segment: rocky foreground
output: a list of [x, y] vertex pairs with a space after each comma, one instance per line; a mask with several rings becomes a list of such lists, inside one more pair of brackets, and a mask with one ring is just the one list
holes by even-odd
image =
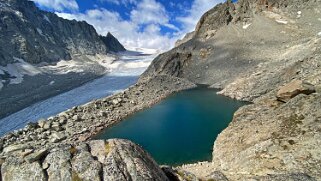
[[[132, 114], [144, 108], [146, 108], [158, 102], [169, 95], [175, 92], [195, 87], [196, 85], [188, 81], [181, 79], [162, 75], [164, 76], [158, 76], [148, 81], [140, 82], [121, 93], [77, 107], [45, 120], [40, 120], [36, 123], [30, 123], [23, 129], [18, 130], [8, 134], [1, 138], [1, 175], [3, 180], [94, 180], [166, 180], [165, 172], [159, 171], [160, 169], [150, 157], [139, 147], [127, 141], [106, 141], [111, 143], [110, 145], [104, 141], [86, 141], [105, 128], [111, 126]], [[167, 167], [167, 172], [171, 171], [173, 178], [174, 171]], [[114, 145], [118, 145], [118, 148], [113, 151]], [[110, 159], [105, 154], [111, 153]], [[116, 171], [112, 169], [121, 169]], [[151, 170], [154, 166], [155, 170]]]
[[[178, 43], [176, 48], [156, 58], [137, 84], [122, 93], [75, 108], [47, 120], [42, 120], [35, 124], [30, 124], [24, 129], [13, 132], [2, 138], [1, 173], [3, 180], [56, 180], [51, 175], [55, 173], [61, 176], [59, 167], [66, 164], [69, 169], [63, 174], [74, 176], [73, 180], [88, 180], [87, 167], [93, 179], [98, 172], [99, 179], [122, 180], [289, 180], [321, 180], [321, 151], [320, 147], [321, 133], [320, 75], [321, 43], [321, 0], [280, 0], [240, 0], [235, 4], [229, 2], [216, 6], [202, 17], [195, 31]], [[223, 89], [220, 94], [241, 100], [251, 101], [253, 104], [242, 107], [235, 113], [233, 121], [218, 137], [214, 144], [212, 161], [187, 165], [174, 169], [167, 167], [160, 168], [154, 164], [151, 158], [138, 147], [129, 142], [120, 140], [98, 141], [86, 141], [96, 133], [135, 112], [151, 105], [174, 92], [193, 87], [197, 84], [205, 84]], [[71, 160], [64, 164], [59, 161], [64, 154], [66, 160]], [[53, 159], [52, 154], [66, 151]], [[78, 162], [77, 158], [83, 158], [87, 163]], [[21, 170], [25, 170], [26, 176], [22, 177]], [[94, 151], [102, 150], [103, 154]], [[87, 162], [92, 163], [89, 168]]]

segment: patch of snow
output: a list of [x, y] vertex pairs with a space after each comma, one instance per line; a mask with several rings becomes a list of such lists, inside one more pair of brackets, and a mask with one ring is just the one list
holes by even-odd
[[96, 54], [98, 55], [92, 56], [86, 56], [92, 61], [97, 62], [101, 65], [106, 68], [110, 68], [110, 65], [116, 60], [116, 56], [108, 54], [109, 55]]
[[141, 47], [126, 47], [129, 51], [133, 51], [137, 53], [149, 54], [152, 55], [161, 53], [161, 51], [157, 49], [139, 48]]
[[38, 33], [42, 36], [46, 36], [44, 35], [42, 30], [38, 28], [36, 28]]
[[12, 58], [17, 62], [12, 64], [7, 64], [5, 67], [1, 66], [0, 67], [1, 73], [7, 72], [10, 76], [15, 78], [11, 78], [9, 83], [12, 84], [18, 84], [22, 82], [23, 80], [23, 76], [25, 75], [34, 76], [38, 74], [41, 74], [42, 72], [40, 69], [26, 62], [22, 59], [21, 59], [14, 57]]
[[284, 25], [288, 24], [288, 21], [281, 19], [277, 19], [276, 22], [280, 24], [286, 24]]
[[321, 18], [318, 18], [319, 21], [321, 21]]
[[15, 13], [19, 18], [23, 19], [23, 14], [19, 11], [15, 11]]
[[56, 82], [54, 81], [52, 81], [48, 84], [51, 85], [52, 85]]
[[320, 33], [319, 31], [318, 36], [321, 36], [321, 32]]
[[2, 70], [0, 66], [0, 75], [4, 75], [5, 74], [3, 70]]
[[51, 22], [47, 16], [45, 14], [44, 17], [43, 17], [45, 21], [46, 21], [50, 23], [51, 23]]
[[278, 23], [281, 24], [288, 24], [288, 22], [285, 17], [284, 17], [279, 14], [269, 11], [263, 11], [263, 13], [264, 13], [266, 17], [273, 19]]
[[80, 73], [84, 71], [83, 68], [84, 64], [83, 62], [79, 62], [74, 60], [70, 60], [66, 61], [67, 60], [62, 60], [56, 63], [58, 64], [55, 65], [50, 65], [41, 67], [41, 69], [45, 72], [51, 72], [55, 74], [67, 74], [71, 72], [78, 73]]
[[246, 29], [251, 26], [251, 23], [243, 25], [243, 29]]
[[298, 11], [297, 14], [300, 15], [303, 13], [300, 11]]

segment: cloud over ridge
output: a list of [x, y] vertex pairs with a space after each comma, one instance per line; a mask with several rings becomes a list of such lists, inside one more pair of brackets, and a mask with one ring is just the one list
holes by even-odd
[[[169, 4], [173, 7], [185, 11], [185, 15], [177, 14], [168, 11], [167, 7], [158, 0], [96, 0], [102, 3], [109, 3], [118, 6], [131, 7], [127, 9], [128, 18], [124, 18], [120, 13], [111, 8], [96, 6], [96, 8], [91, 8], [81, 12], [79, 11], [70, 11], [71, 10], [77, 10], [80, 8], [75, 0], [33, 0], [41, 6], [47, 7], [55, 10], [57, 15], [66, 19], [73, 19], [81, 21], [85, 21], [94, 26], [98, 33], [105, 36], [109, 31], [113, 34], [127, 47], [133, 47], [157, 49], [164, 51], [172, 48], [177, 40], [183, 37], [187, 33], [194, 30], [196, 24], [200, 18], [205, 12], [224, 0], [191, 0], [191, 6], [187, 8], [185, 0], [174, 3], [175, 0], [170, 0]], [[68, 12], [63, 10], [70, 8]], [[163, 30], [167, 28], [167, 32]], [[54, 2], [49, 4], [49, 1]]]

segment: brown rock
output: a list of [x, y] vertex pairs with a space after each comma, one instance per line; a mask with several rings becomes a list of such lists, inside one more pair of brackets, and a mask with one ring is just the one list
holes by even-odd
[[293, 98], [294, 97], [300, 94], [304, 94], [308, 95], [313, 93], [316, 91], [314, 86], [313, 85], [308, 83], [301, 80], [293, 80], [293, 81], [280, 88], [280, 89], [277, 94], [277, 97], [279, 101], [286, 102]]

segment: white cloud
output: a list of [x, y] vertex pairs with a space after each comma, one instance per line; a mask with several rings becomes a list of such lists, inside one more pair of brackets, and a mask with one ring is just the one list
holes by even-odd
[[[83, 13], [56, 13], [57, 15], [66, 19], [70, 19], [83, 20], [94, 26], [99, 34], [106, 35], [109, 31], [119, 39], [121, 43], [127, 47], [131, 47], [148, 48], [162, 50], [167, 50], [173, 47], [175, 42], [178, 38], [182, 38], [187, 33], [194, 30], [196, 25], [200, 18], [205, 12], [224, 0], [194, 0], [191, 9], [187, 11], [187, 16], [177, 17], [175, 20], [181, 23], [183, 30], [170, 23], [170, 14], [163, 5], [155, 0], [142, 0], [138, 2], [137, 0], [100, 0], [120, 5], [130, 3], [134, 5], [129, 15], [129, 20], [124, 20], [119, 13], [102, 8], [91, 9]], [[164, 35], [160, 32], [162, 27], [166, 27], [175, 31], [171, 34], [168, 33]], [[178, 3], [177, 6], [181, 4]]]
[[130, 4], [137, 4], [137, 0], [100, 0], [100, 2], [106, 2], [118, 5], [124, 5], [128, 6]]
[[174, 30], [180, 30], [173, 25], [169, 23], [169, 18], [167, 15], [165, 7], [161, 4], [153, 0], [143, 0], [130, 12], [130, 19], [126, 20], [122, 19], [120, 15], [116, 12], [110, 11], [104, 8], [88, 10], [84, 13], [56, 13], [57, 15], [66, 19], [70, 19], [83, 20], [94, 26], [98, 33], [102, 35], [106, 35], [109, 31], [118, 38], [122, 44], [123, 44], [127, 47], [132, 47], [147, 48], [163, 50], [167, 50], [173, 47], [176, 39], [167, 34], [165, 35], [161, 34], [161, 26], [165, 26]]
[[62, 11], [67, 9], [68, 10], [78, 10], [79, 8], [78, 4], [77, 4], [76, 0], [32, 0], [35, 2], [39, 5], [44, 7], [52, 9], [58, 11]]
[[131, 11], [130, 15], [132, 21], [138, 24], [144, 24], [153, 23], [164, 24], [169, 22], [169, 18], [166, 11], [165, 7], [160, 3], [159, 3], [154, 0], [142, 0], [137, 6], [137, 8]]

